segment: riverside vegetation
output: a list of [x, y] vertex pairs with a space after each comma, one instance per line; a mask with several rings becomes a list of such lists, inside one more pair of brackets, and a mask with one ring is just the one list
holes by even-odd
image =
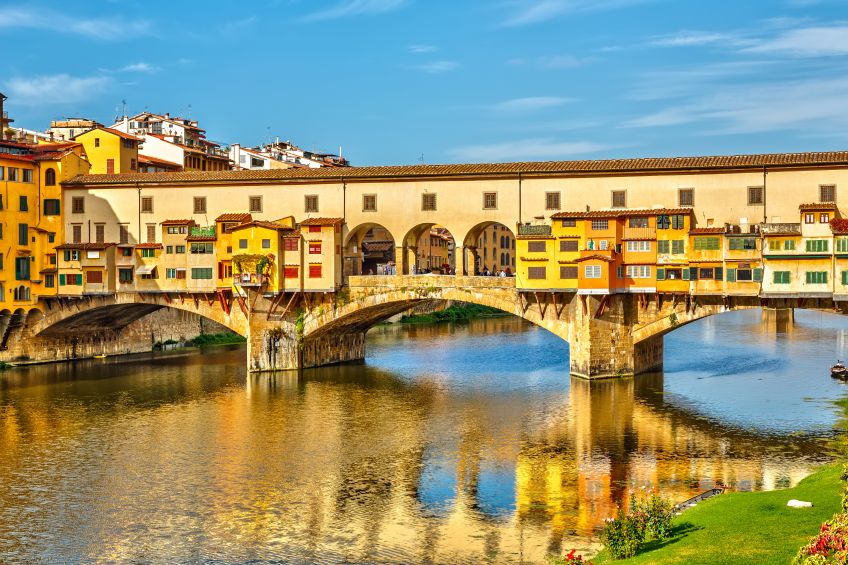
[[494, 308], [472, 303], [463, 303], [459, 305], [453, 305], [445, 309], [426, 314], [421, 314], [405, 316], [401, 318], [400, 323], [405, 324], [420, 324], [444, 322], [463, 322], [478, 318], [507, 316], [509, 314], [501, 310]]

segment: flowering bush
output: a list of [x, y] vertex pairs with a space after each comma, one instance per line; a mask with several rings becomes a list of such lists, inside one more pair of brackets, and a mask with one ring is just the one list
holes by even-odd
[[576, 554], [576, 550], [572, 549], [566, 556], [549, 556], [547, 560], [550, 565], [593, 565], [592, 561], [585, 561], [582, 555]]
[[630, 511], [631, 515], [636, 516], [643, 520], [646, 536], [661, 540], [667, 539], [671, 533], [673, 514], [673, 505], [669, 500], [662, 497], [656, 493], [652, 493], [646, 497], [638, 497], [633, 493], [630, 500]]
[[809, 544], [801, 549], [793, 561], [793, 565], [804, 565], [843, 564], [848, 563], [848, 514], [843, 513], [834, 515], [832, 519], [822, 524], [820, 531]]
[[635, 556], [645, 539], [645, 516], [621, 514], [618, 518], [607, 520], [600, 535], [601, 541], [614, 559], [625, 559]]

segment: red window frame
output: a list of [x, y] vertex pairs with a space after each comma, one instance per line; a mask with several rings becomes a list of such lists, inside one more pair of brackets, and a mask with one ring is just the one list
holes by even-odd
[[309, 278], [322, 278], [322, 265], [309, 265]]

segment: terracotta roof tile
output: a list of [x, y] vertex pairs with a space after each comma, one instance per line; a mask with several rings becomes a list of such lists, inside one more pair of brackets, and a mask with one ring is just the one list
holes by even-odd
[[213, 235], [189, 235], [186, 237], [186, 241], [191, 242], [213, 242], [217, 240], [217, 237]]
[[159, 243], [140, 243], [135, 246], [135, 247], [139, 249], [162, 249], [163, 245]]
[[235, 231], [252, 227], [261, 227], [281, 231], [294, 231], [293, 229], [287, 226], [274, 222], [258, 220], [252, 220], [254, 221], [247, 222], [231, 228], [230, 231]]
[[224, 213], [219, 216], [214, 220], [217, 222], [223, 222], [236, 221], [244, 223], [249, 222], [252, 218], [251, 213]]
[[104, 250], [117, 244], [113, 243], [66, 243], [55, 247], [55, 249], [60, 250]]
[[551, 216], [552, 219], [569, 219], [592, 218], [612, 218], [636, 216], [646, 216], [663, 214], [667, 215], [676, 214], [683, 214], [687, 215], [693, 212], [693, 208], [658, 208], [654, 209], [625, 209], [584, 211], [580, 212], [572, 211], [559, 212]]
[[610, 263], [615, 260], [610, 257], [598, 254], [593, 254], [587, 256], [576, 258], [573, 262], [581, 262], [589, 260], [601, 260]]
[[344, 220], [341, 218], [310, 218], [299, 222], [300, 225], [305, 226], [315, 225], [318, 226], [325, 226], [341, 224]]
[[470, 175], [511, 176], [520, 174], [589, 174], [664, 171], [670, 172], [724, 169], [760, 169], [767, 167], [848, 166], [848, 151], [712, 156], [642, 158], [478, 164], [416, 165], [364, 167], [252, 170], [203, 172], [162, 173], [153, 177], [144, 174], [116, 175], [80, 175], [65, 184], [108, 184], [157, 182], [162, 183], [198, 182], [279, 181], [313, 179], [336, 179], [457, 176]]
[[826, 203], [814, 203], [802, 204], [798, 207], [800, 211], [824, 211], [837, 210], [836, 204], [831, 202]]
[[696, 235], [715, 234], [719, 235], [725, 233], [725, 227], [704, 227], [702, 228], [693, 228], [689, 230], [689, 235]]
[[164, 226], [167, 225], [194, 225], [195, 221], [191, 219], [174, 219], [170, 220], [166, 220], [160, 223]]

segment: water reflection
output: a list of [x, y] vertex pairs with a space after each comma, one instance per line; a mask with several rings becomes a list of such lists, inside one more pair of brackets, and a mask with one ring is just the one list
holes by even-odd
[[[846, 325], [800, 315], [792, 334], [764, 330], [756, 312], [714, 318], [716, 323], [686, 326], [667, 338], [667, 373], [591, 383], [567, 377], [567, 345], [553, 336], [511, 318], [484, 320], [465, 325], [377, 329], [370, 338], [368, 363], [306, 371], [303, 375], [245, 376], [243, 349], [211, 350], [202, 355], [174, 355], [35, 367], [0, 375], [0, 485], [0, 556], [13, 561], [158, 560], [245, 560], [421, 562], [539, 561], [548, 553], [579, 546], [632, 489], [654, 484], [677, 500], [719, 483], [747, 490], [792, 485], [823, 457], [821, 443], [836, 415], [823, 401], [840, 396], [842, 388], [827, 377], [813, 379], [825, 357], [840, 349]], [[780, 382], [784, 394], [769, 397], [773, 411], [801, 414], [792, 427], [758, 407], [762, 391]], [[739, 400], [736, 386], [752, 391]], [[704, 359], [692, 361], [693, 346]], [[723, 385], [703, 387], [703, 380]]]

